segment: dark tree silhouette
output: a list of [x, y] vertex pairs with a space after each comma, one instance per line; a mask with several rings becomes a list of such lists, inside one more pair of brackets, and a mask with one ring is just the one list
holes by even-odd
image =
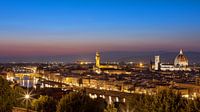
[[57, 112], [103, 112], [106, 107], [106, 104], [104, 100], [102, 99], [92, 99], [88, 96], [82, 93], [71, 93], [69, 94], [68, 94], [64, 96], [63, 97], [60, 101], [57, 106]]
[[8, 81], [4, 79], [0, 76], [0, 112], [11, 112], [12, 110], [14, 98], [13, 96], [13, 92], [10, 86], [9, 85]]

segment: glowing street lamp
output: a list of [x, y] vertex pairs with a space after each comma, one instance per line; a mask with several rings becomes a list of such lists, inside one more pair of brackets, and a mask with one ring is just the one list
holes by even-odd
[[28, 107], [30, 96], [29, 94], [25, 94], [24, 99], [25, 97], [26, 102], [26, 106], [27, 112], [28, 112]]
[[27, 94], [25, 95], [25, 99], [29, 100], [28, 99], [31, 97], [29, 96], [31, 95]]
[[22, 102], [25, 103], [26, 103], [26, 107], [27, 111], [28, 112], [29, 110], [28, 111], [29, 101], [30, 103], [33, 98], [32, 99], [33, 94], [32, 96], [32, 91], [28, 92], [28, 89], [25, 93], [25, 91], [21, 94], [22, 96], [22, 97], [18, 99], [22, 99]]

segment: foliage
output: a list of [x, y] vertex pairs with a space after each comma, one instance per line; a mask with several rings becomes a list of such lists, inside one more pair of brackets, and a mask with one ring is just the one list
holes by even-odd
[[152, 95], [136, 94], [132, 97], [129, 100], [126, 104], [127, 105], [120, 105], [122, 111], [128, 110], [131, 112], [200, 112], [200, 99], [198, 98], [193, 100], [189, 99], [183, 98], [180, 93], [176, 93], [171, 90], [164, 90], [155, 95]]
[[13, 94], [14, 100], [13, 98], [13, 103], [15, 107], [25, 107], [25, 105], [22, 101], [22, 97], [25, 97], [21, 94], [24, 93], [24, 89], [19, 86], [15, 86], [14, 88], [13, 86]]
[[55, 112], [56, 110], [56, 101], [51, 97], [39, 95], [41, 96], [37, 99], [34, 99], [32, 102], [32, 107], [33, 105], [34, 109], [40, 112]]
[[106, 109], [104, 109], [104, 112], [117, 112], [117, 109], [113, 106], [115, 105], [108, 105]]
[[182, 98], [180, 93], [175, 93], [171, 90], [164, 90], [162, 91], [155, 96], [154, 97], [152, 104], [152, 111], [156, 111], [169, 112], [169, 111], [172, 112], [178, 112], [184, 108], [185, 106], [184, 102], [187, 101]]
[[93, 108], [93, 112], [103, 112], [107, 105], [106, 101], [104, 99], [97, 97], [99, 98], [94, 99], [91, 103], [92, 103], [94, 110]]
[[13, 92], [10, 86], [9, 87], [9, 83], [6, 81], [8, 80], [6, 80], [1, 77], [0, 78], [0, 112], [10, 112], [12, 111], [13, 103]]
[[62, 98], [58, 104], [57, 107], [57, 112], [103, 112], [106, 106], [106, 104], [104, 100], [99, 98], [100, 99], [92, 99], [88, 96], [84, 94], [80, 93], [74, 93], [76, 92], [72, 93], [71, 93], [64, 96]]
[[193, 100], [189, 100], [188, 99], [187, 104], [185, 108], [184, 111], [189, 112], [200, 112], [200, 98], [197, 98]]

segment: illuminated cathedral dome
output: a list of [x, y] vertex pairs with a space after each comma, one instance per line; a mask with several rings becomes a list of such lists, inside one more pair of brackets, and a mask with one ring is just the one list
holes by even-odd
[[183, 50], [181, 48], [180, 52], [176, 57], [174, 61], [174, 65], [177, 66], [181, 67], [186, 66], [188, 66], [188, 61], [187, 57], [183, 54]]

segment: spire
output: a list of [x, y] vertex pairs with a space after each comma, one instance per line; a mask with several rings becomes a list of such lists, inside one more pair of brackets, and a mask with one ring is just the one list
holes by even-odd
[[180, 49], [180, 54], [183, 54], [183, 49]]

